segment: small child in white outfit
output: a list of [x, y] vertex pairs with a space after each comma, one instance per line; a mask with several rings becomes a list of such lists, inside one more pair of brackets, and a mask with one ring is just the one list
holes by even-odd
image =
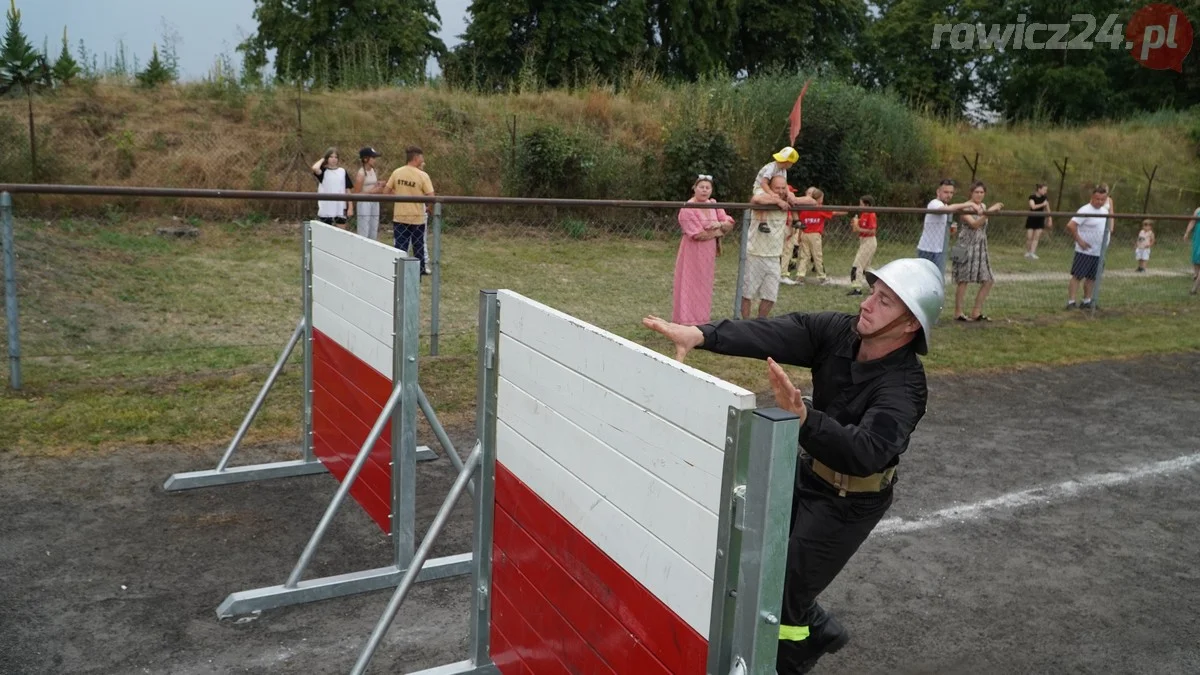
[[1153, 229], [1153, 220], [1147, 219], [1142, 221], [1142, 227], [1138, 234], [1135, 249], [1135, 257], [1138, 265], [1137, 272], [1145, 272], [1152, 248], [1155, 243], [1155, 235]]

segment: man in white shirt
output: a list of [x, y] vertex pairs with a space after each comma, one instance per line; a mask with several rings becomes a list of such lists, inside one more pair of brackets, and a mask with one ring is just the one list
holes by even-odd
[[947, 227], [953, 232], [952, 214], [965, 210], [971, 210], [978, 214], [983, 210], [970, 200], [953, 205], [948, 204], [955, 194], [956, 182], [951, 179], [943, 179], [936, 190], [936, 197], [927, 204], [927, 209], [949, 209], [953, 213], [929, 213], [925, 215], [923, 231], [917, 246], [917, 257], [932, 261], [940, 270], [945, 271], [945, 245]]
[[1112, 235], [1113, 219], [1106, 217], [1110, 214], [1109, 197], [1106, 186], [1096, 186], [1093, 191], [1089, 203], [1080, 207], [1075, 215], [1067, 225], [1067, 229], [1075, 242], [1075, 251], [1069, 284], [1067, 309], [1074, 309], [1076, 305], [1076, 297], [1079, 281], [1083, 281], [1084, 297], [1078, 308], [1089, 309], [1093, 304], [1092, 294], [1106, 235]]

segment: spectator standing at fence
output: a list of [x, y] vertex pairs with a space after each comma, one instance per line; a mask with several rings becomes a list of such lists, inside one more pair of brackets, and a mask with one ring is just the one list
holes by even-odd
[[[877, 249], [877, 220], [875, 212], [863, 211], [853, 217], [851, 221], [851, 231], [859, 237], [859, 245], [851, 268], [850, 277], [851, 289], [847, 295], [861, 295], [865, 272], [870, 266], [874, 255]], [[874, 200], [871, 195], [863, 195], [859, 201], [859, 205], [863, 207], [873, 206]]]
[[[323, 156], [323, 158], [312, 165], [311, 170], [318, 183], [318, 194], [343, 195], [353, 189], [354, 184], [346, 170], [340, 166], [340, 158], [336, 147], [330, 147]], [[318, 220], [330, 225], [346, 228], [347, 218], [354, 215], [354, 203], [343, 201], [328, 201], [320, 200], [318, 204]]]
[[768, 205], [776, 208], [753, 210], [746, 254], [744, 286], [741, 301], [741, 316], [749, 318], [753, 299], [759, 299], [758, 318], [766, 318], [776, 301], [781, 278], [779, 261], [782, 254], [790, 216], [786, 178], [782, 176], [775, 176], [771, 181], [772, 192], [754, 195], [751, 199], [751, 204]]
[[[407, 255], [411, 247], [414, 257], [421, 259], [421, 275], [430, 274], [425, 253], [425, 234], [427, 213], [430, 209], [428, 204], [417, 202], [396, 202], [394, 207], [393, 222], [394, 246]], [[385, 191], [400, 196], [432, 196], [435, 192], [429, 176], [423, 169], [425, 164], [423, 152], [419, 147], [411, 146], [405, 149], [406, 164], [393, 172], [386, 183]]]
[[1151, 250], [1156, 242], [1155, 234], [1153, 230], [1153, 220], [1149, 219], [1143, 219], [1141, 228], [1138, 233], [1135, 244], [1135, 259], [1137, 262], [1137, 272], [1142, 273], [1146, 272], [1148, 262], [1150, 258]]
[[[804, 283], [810, 264], [821, 285], [828, 283], [823, 258], [823, 236], [828, 220], [835, 216], [846, 215], [846, 212], [835, 212], [820, 210], [808, 210], [800, 212], [800, 220], [803, 230], [800, 235], [800, 259], [797, 269], [796, 283]], [[824, 192], [813, 187], [807, 194], [819, 205], [824, 204]]]
[[[361, 149], [359, 154], [361, 167], [355, 172], [353, 192], [357, 194], [377, 194], [383, 192], [384, 186], [378, 179], [375, 167], [377, 158], [382, 155], [373, 148], [368, 146]], [[372, 240], [377, 240], [380, 215], [380, 206], [378, 202], [357, 202], [357, 216], [356, 231], [360, 235]]]
[[[1053, 225], [1051, 217], [1043, 215], [1032, 215], [1026, 217], [1026, 226], [1027, 236], [1025, 257], [1034, 260], [1039, 259], [1036, 252], [1043, 229]], [[1035, 187], [1035, 192], [1029, 196], [1029, 211], [1049, 212], [1050, 208], [1047, 193], [1048, 189], [1046, 184], [1038, 183]]]
[[1191, 260], [1193, 268], [1193, 283], [1190, 293], [1195, 296], [1200, 290], [1200, 228], [1196, 227], [1198, 219], [1200, 219], [1200, 207], [1193, 212], [1193, 217], [1186, 228], [1184, 235], [1184, 241], [1187, 242], [1191, 238]]
[[[822, 655], [840, 650], [850, 641], [850, 635], [816, 600], [836, 577], [893, 503], [897, 465], [927, 407], [926, 377], [919, 356], [927, 353], [932, 330], [945, 300], [942, 273], [927, 259], [896, 260], [865, 276], [873, 291], [861, 303], [858, 315], [836, 312], [796, 313], [765, 320], [726, 320], [697, 327], [678, 326], [652, 316], [644, 318], [643, 325], [666, 336], [673, 344], [679, 361], [696, 348], [727, 355], [766, 360], [776, 405], [798, 416], [800, 457], [796, 469], [780, 621], [776, 672], [780, 675], [808, 673]], [[780, 363], [812, 369], [812, 399], [806, 402], [781, 368]]]
[[952, 234], [957, 230], [951, 219], [953, 214], [967, 209], [979, 213], [978, 206], [968, 200], [954, 205], [948, 204], [955, 194], [956, 184], [953, 179], [944, 179], [938, 185], [935, 198], [927, 204], [927, 209], [950, 209], [949, 213], [927, 213], [924, 218], [923, 230], [917, 246], [917, 257], [932, 261], [944, 274], [945, 266], [945, 247], [947, 228]]
[[[958, 244], [954, 247], [953, 274], [956, 283], [955, 318], [959, 321], [990, 321], [989, 317], [983, 313], [983, 305], [995, 281], [990, 268], [990, 260], [987, 242], [988, 213], [1001, 209], [1003, 203], [996, 203], [988, 208], [983, 201], [986, 195], [986, 187], [981, 180], [971, 185], [970, 202], [979, 206], [982, 214], [963, 212], [958, 215], [963, 224], [958, 236]], [[962, 313], [962, 306], [967, 287], [971, 283], [980, 284], [970, 318]]]
[[[715, 270], [717, 244], [722, 236], [729, 233], [736, 222], [721, 209], [685, 207], [677, 214], [682, 233], [674, 272], [672, 322], [683, 325], [699, 325], [710, 322]], [[714, 188], [711, 175], [699, 175], [693, 186], [693, 195], [687, 203], [706, 203], [712, 201], [711, 196]]]
[[1071, 277], [1068, 287], [1068, 297], [1067, 310], [1076, 308], [1076, 299], [1078, 287], [1082, 281], [1084, 298], [1078, 307], [1082, 309], [1092, 308], [1092, 293], [1098, 270], [1106, 233], [1111, 235], [1113, 226], [1109, 213], [1109, 198], [1105, 186], [1099, 185], [1093, 189], [1090, 202], [1080, 207], [1073, 218], [1067, 223], [1067, 230], [1075, 241], [1074, 256], [1071, 268]]

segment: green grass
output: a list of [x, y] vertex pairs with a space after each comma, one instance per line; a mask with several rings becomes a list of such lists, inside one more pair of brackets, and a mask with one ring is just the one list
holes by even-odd
[[[125, 446], [164, 444], [206, 447], [229, 440], [299, 318], [299, 229], [267, 222], [255, 226], [203, 224], [198, 239], [165, 239], [155, 234], [156, 222], [101, 224], [84, 221], [21, 221], [17, 227], [24, 390], [0, 394], [0, 451], [47, 454]], [[473, 423], [476, 320], [480, 288], [509, 288], [665, 353], [666, 344], [638, 324], [646, 313], [669, 317], [676, 237], [633, 224], [625, 237], [601, 235], [607, 223], [589, 223], [586, 233], [530, 227], [500, 227], [467, 220], [445, 233], [439, 357], [422, 359], [420, 380], [446, 425], [462, 427]], [[1200, 300], [1187, 294], [1186, 254], [1178, 237], [1161, 236], [1151, 266], [1180, 272], [1179, 276], [1110, 278], [1101, 289], [1105, 310], [1094, 315], [1064, 311], [1065, 281], [999, 282], [987, 307], [991, 325], [953, 323], [948, 306], [925, 364], [930, 372], [975, 372], [1200, 349]], [[296, 354], [251, 430], [248, 443], [300, 438], [300, 354]], [[1021, 258], [1022, 230], [998, 227], [992, 232], [992, 262], [996, 273], [1065, 271], [1071, 252], [1061, 234], [1052, 235], [1038, 262]], [[832, 309], [854, 312], [857, 300], [832, 286], [782, 287], [777, 312]], [[768, 389], [762, 363], [695, 353], [688, 363], [758, 392]], [[731, 241], [720, 259], [713, 318], [732, 314], [738, 247]], [[853, 254], [852, 242], [833, 229], [825, 258], [830, 273], [845, 276]], [[876, 261], [911, 255], [916, 228], [896, 223]], [[422, 353], [429, 351], [429, 279], [422, 287], [424, 333]], [[1132, 255], [1115, 250], [1109, 267], [1133, 268]]]

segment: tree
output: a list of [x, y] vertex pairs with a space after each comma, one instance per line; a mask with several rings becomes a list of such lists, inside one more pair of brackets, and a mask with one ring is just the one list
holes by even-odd
[[624, 68], [645, 50], [640, 30], [645, 18], [644, 0], [473, 0], [468, 9], [471, 19], [461, 43], [444, 63], [447, 78], [457, 83], [492, 89], [508, 87], [523, 71], [535, 74], [547, 86], [570, 86], [594, 76], [610, 82], [618, 79]]
[[34, 49], [21, 29], [20, 13], [15, 6], [15, 0], [10, 0], [10, 8], [7, 14], [7, 28], [3, 45], [0, 49], [0, 95], [19, 88], [24, 91], [27, 97], [31, 160], [31, 180], [37, 181], [37, 166], [36, 143], [33, 110], [33, 94], [50, 78], [49, 69], [44, 58]]
[[143, 71], [136, 73], [136, 78], [140, 86], [147, 88], [154, 88], [160, 85], [173, 82], [175, 78], [172, 72], [164, 63], [161, 59], [156, 45], [154, 45], [152, 51], [152, 57]]
[[389, 81], [412, 82], [423, 79], [428, 58], [439, 58], [445, 54], [445, 45], [437, 35], [441, 22], [434, 0], [359, 0], [349, 3], [338, 0], [255, 0], [254, 16], [258, 23], [257, 31], [237, 47], [244, 54], [246, 67], [252, 78], [266, 65], [268, 50], [276, 50], [274, 68], [277, 78], [289, 81], [309, 81], [315, 84], [331, 86], [341, 81], [342, 59], [338, 55], [351, 54], [361, 55], [364, 49], [358, 45], [371, 44], [370, 53], [378, 54]]
[[645, 26], [645, 39], [658, 71], [668, 78], [690, 80], [730, 70], [739, 20], [738, 9], [740, 0], [645, 0], [647, 4], [647, 18]]
[[[1080, 37], [1091, 43], [1091, 49], [1014, 49], [993, 50], [980, 62], [981, 100], [1007, 120], [1038, 118], [1057, 123], [1123, 118], [1139, 112], [1170, 108], [1181, 109], [1200, 103], [1200, 57], [1192, 50], [1184, 61], [1182, 73], [1150, 70], [1138, 63], [1124, 46], [1127, 37], [1115, 27], [1126, 25], [1137, 7], [1126, 0], [1053, 0], [1046, 2], [1009, 2], [980, 11], [980, 23], [995, 26], [1068, 23], [1073, 15], [1087, 14], [1095, 17], [1095, 31], [1085, 35], [1084, 23], [1076, 21], [1063, 42]], [[1195, 0], [1173, 3], [1191, 17], [1197, 16], [1200, 4]], [[1042, 43], [1051, 36], [1048, 32], [1034, 35]], [[1106, 26], [1110, 15], [1118, 18]]]
[[862, 56], [863, 34], [868, 24], [865, 4], [860, 0], [814, 0], [805, 3], [783, 4], [769, 0], [744, 0], [739, 7], [738, 28], [730, 64], [730, 71], [749, 75], [776, 69], [794, 71], [799, 69], [826, 70], [849, 77]]
[[930, 112], [955, 116], [964, 114], [978, 91], [973, 71], [977, 66], [978, 51], [953, 49], [943, 39], [936, 49], [932, 44], [933, 31], [938, 24], [957, 24], [974, 20], [962, 5], [935, 0], [883, 0], [878, 3], [879, 18], [872, 22], [867, 30], [859, 64], [859, 81], [869, 87], [893, 90], [912, 105], [928, 108]]
[[69, 50], [66, 27], [64, 27], [61, 52], [54, 64], [52, 71], [53, 79], [57, 82], [63, 84], [68, 84], [74, 80], [80, 73], [80, 68], [78, 64], [72, 56]]

